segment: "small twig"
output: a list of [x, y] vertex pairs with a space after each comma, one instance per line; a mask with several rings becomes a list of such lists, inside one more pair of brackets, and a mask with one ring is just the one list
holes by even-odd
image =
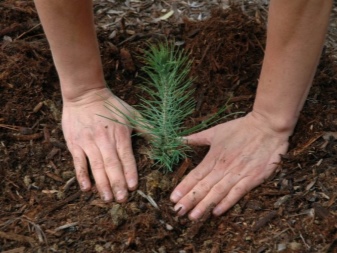
[[212, 211], [216, 205], [215, 204], [211, 204], [206, 210], [203, 216], [198, 220], [193, 223], [192, 226], [187, 229], [186, 233], [186, 237], [190, 239], [193, 239], [199, 232], [202, 227], [210, 217], [212, 213]]
[[25, 32], [21, 34], [16, 38], [15, 37], [14, 41], [19, 39], [25, 35], [33, 30], [41, 25], [41, 23], [40, 23], [36, 25], [32, 27], [32, 28]]
[[71, 178], [67, 181], [63, 187], [63, 192], [64, 192], [68, 191], [72, 184], [73, 185], [76, 181], [76, 177], [73, 177]]
[[56, 203], [45, 210], [41, 212], [37, 215], [36, 220], [38, 220], [38, 221], [49, 214], [50, 213], [59, 208], [70, 202], [74, 201], [76, 199], [80, 196], [82, 192], [79, 189], [79, 191], [75, 193], [67, 198]]
[[0, 128], [4, 128], [16, 131], [19, 131], [20, 127], [16, 126], [8, 125], [4, 124], [0, 124]]
[[304, 244], [307, 248], [308, 249], [312, 248], [310, 246], [310, 245], [307, 244], [304, 238], [301, 233], [299, 233], [300, 237], [302, 240]]
[[304, 144], [300, 147], [295, 149], [295, 150], [292, 151], [292, 153], [295, 157], [296, 156], [300, 154], [313, 144], [313, 143], [321, 137], [322, 137], [324, 133], [322, 132], [319, 133], [310, 139]]
[[32, 246], [36, 246], [37, 244], [37, 243], [33, 238], [26, 236], [25, 236], [10, 232], [4, 232], [0, 231], [0, 237], [4, 238], [4, 239], [16, 241], [24, 243], [28, 243], [32, 245]]
[[151, 196], [147, 195], [143, 192], [141, 190], [137, 190], [137, 193], [149, 201], [150, 204], [155, 208], [159, 210], [159, 207], [158, 206]]
[[27, 141], [39, 139], [43, 137], [43, 133], [34, 133], [36, 134], [24, 135], [19, 135], [9, 134], [8, 136], [13, 139], [15, 140], [22, 141]]
[[282, 234], [288, 231], [289, 229], [290, 231], [290, 228], [286, 228], [288, 229], [285, 229], [273, 236], [274, 239], [278, 237]]
[[79, 222], [75, 222], [71, 223], [65, 224], [54, 229], [55, 232], [66, 229], [70, 227], [73, 227], [77, 225], [78, 223]]

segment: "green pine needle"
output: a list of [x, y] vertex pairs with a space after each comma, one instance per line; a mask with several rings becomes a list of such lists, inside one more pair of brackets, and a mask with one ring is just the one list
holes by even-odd
[[[132, 117], [127, 115], [111, 104], [107, 102], [106, 107], [116, 114], [125, 117], [130, 123], [130, 127], [141, 129], [150, 136], [149, 140], [151, 149], [150, 152], [150, 158], [165, 171], [172, 171], [174, 166], [180, 161], [186, 157], [190, 147], [183, 142], [182, 137], [198, 131], [216, 122], [219, 114], [225, 112], [226, 106], [222, 108], [214, 115], [202, 123], [189, 129], [183, 129], [184, 120], [193, 113], [195, 106], [195, 102], [192, 97], [194, 91], [191, 89], [192, 81], [188, 76], [191, 68], [191, 62], [186, 53], [182, 50], [178, 51], [174, 49], [174, 44], [165, 43], [155, 46], [151, 46], [144, 56], [145, 66], [142, 70], [147, 76], [143, 83], [142, 88], [150, 99], [144, 98], [140, 99], [140, 104], [137, 108], [141, 116]], [[110, 119], [117, 122], [116, 119]]]

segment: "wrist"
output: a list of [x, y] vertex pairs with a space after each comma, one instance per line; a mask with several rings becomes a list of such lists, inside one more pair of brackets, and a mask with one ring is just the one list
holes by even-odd
[[279, 116], [275, 114], [270, 114], [267, 112], [254, 108], [253, 111], [248, 114], [248, 116], [254, 118], [255, 121], [260, 122], [263, 124], [263, 128], [268, 129], [270, 130], [271, 134], [279, 134], [287, 136], [287, 138], [291, 136], [297, 123], [298, 117], [291, 117]]
[[[92, 84], [92, 83], [88, 85], [83, 85], [81, 84], [77, 86], [73, 85], [61, 85], [62, 92], [62, 96], [63, 104], [65, 104], [63, 105], [76, 103], [77, 104], [84, 102], [82, 103], [89, 103], [94, 102], [98, 100], [102, 100], [102, 101], [110, 96], [111, 96], [111, 92], [106, 86], [104, 83], [100, 83]], [[62, 90], [65, 86], [67, 91]], [[73, 88], [73, 90], [70, 89]]]

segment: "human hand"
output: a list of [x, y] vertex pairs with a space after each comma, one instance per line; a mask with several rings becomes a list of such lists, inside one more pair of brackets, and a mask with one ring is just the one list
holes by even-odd
[[103, 117], [115, 118], [122, 123], [128, 123], [123, 117], [119, 117], [108, 110], [104, 107], [104, 101], [108, 100], [112, 104], [124, 113], [130, 116], [135, 110], [130, 106], [113, 95], [107, 88], [87, 92], [79, 98], [75, 100], [69, 101], [64, 100], [62, 123], [63, 130], [66, 141], [73, 158], [76, 176], [82, 190], [85, 191], [90, 190], [91, 184], [89, 177], [87, 158], [90, 165], [91, 170], [96, 183], [97, 190], [104, 201], [110, 201], [114, 199], [119, 202], [127, 201], [128, 191], [136, 189], [138, 182], [138, 178], [135, 159], [132, 150], [131, 137], [132, 129], [125, 125], [117, 123]]
[[230, 208], [252, 189], [259, 185], [269, 178], [277, 168], [277, 164], [280, 160], [280, 155], [285, 154], [288, 148], [288, 139], [291, 133], [287, 132], [277, 132], [259, 115], [252, 112], [246, 116], [226, 123], [220, 124], [207, 130], [186, 137], [187, 144], [196, 145], [209, 145], [210, 149], [208, 153], [200, 164], [190, 172], [174, 190], [171, 196], [171, 201], [177, 204], [174, 207], [180, 217], [190, 211], [189, 216], [190, 220], [195, 220], [201, 217], [210, 206], [214, 205], [213, 214], [217, 216], [222, 214]]

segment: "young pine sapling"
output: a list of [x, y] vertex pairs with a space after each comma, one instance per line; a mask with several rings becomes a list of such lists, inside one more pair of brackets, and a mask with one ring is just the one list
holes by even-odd
[[[141, 87], [148, 97], [140, 97], [140, 105], [135, 107], [140, 114], [131, 116], [127, 115], [110, 103], [106, 101], [106, 107], [114, 113], [125, 118], [129, 121], [132, 128], [142, 129], [143, 134], [147, 135], [150, 145], [149, 157], [165, 171], [172, 171], [174, 166], [182, 159], [186, 158], [188, 152], [191, 148], [183, 141], [183, 137], [198, 131], [215, 123], [218, 116], [226, 110], [226, 106], [222, 107], [218, 112], [201, 123], [191, 128], [186, 129], [183, 124], [187, 117], [191, 115], [195, 108], [195, 102], [192, 96], [194, 90], [191, 88], [192, 84], [192, 80], [189, 76], [191, 65], [191, 61], [186, 53], [182, 50], [175, 50], [174, 45], [166, 43], [150, 46], [149, 50], [145, 52], [143, 59], [146, 65], [141, 70], [147, 75]], [[112, 120], [121, 123], [115, 119], [110, 119]]]

